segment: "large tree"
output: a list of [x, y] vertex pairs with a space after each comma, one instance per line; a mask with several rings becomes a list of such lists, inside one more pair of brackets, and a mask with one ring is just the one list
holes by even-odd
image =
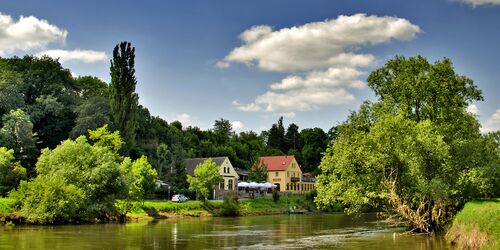
[[113, 57], [110, 68], [111, 82], [109, 90], [110, 96], [110, 105], [114, 128], [120, 132], [125, 142], [124, 151], [128, 152], [134, 147], [136, 131], [138, 124], [138, 116], [137, 112], [138, 108], [138, 96], [135, 92], [135, 88], [137, 83], [135, 75], [135, 48], [128, 42], [121, 42], [120, 44], [116, 45], [113, 51]]
[[387, 210], [388, 214], [397, 217], [411, 229], [426, 232], [442, 230], [444, 226], [458, 209], [468, 200], [490, 195], [499, 188], [496, 181], [499, 174], [498, 155], [493, 154], [494, 150], [485, 150], [485, 145], [495, 145], [479, 133], [479, 124], [475, 117], [466, 111], [466, 107], [472, 102], [482, 99], [481, 93], [470, 79], [456, 74], [449, 59], [430, 64], [426, 59], [419, 56], [411, 58], [397, 57], [387, 62], [385, 66], [373, 72], [368, 79], [368, 84], [380, 98], [376, 103], [364, 103], [358, 112], [353, 112], [345, 122], [336, 127], [336, 140], [329, 146], [321, 163], [322, 174], [318, 178], [318, 196], [316, 201], [319, 205], [326, 206], [339, 202], [343, 204], [348, 213], [360, 212], [366, 206], [378, 207]]

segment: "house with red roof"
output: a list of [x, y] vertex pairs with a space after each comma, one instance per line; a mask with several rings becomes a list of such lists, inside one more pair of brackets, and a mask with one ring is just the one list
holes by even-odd
[[280, 192], [301, 193], [309, 190], [314, 188], [314, 183], [304, 183], [302, 180], [303, 175], [299, 165], [296, 160], [294, 156], [267, 156], [259, 158], [259, 167], [265, 166], [267, 168], [268, 176], [268, 182], [275, 184]]

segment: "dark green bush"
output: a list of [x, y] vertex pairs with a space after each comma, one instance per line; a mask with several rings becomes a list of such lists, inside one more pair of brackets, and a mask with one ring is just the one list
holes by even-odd
[[224, 216], [238, 216], [239, 214], [239, 204], [237, 200], [226, 196], [221, 207], [221, 215]]
[[277, 189], [274, 189], [272, 195], [272, 196], [274, 202], [278, 202], [280, 198], [280, 197], [279, 193]]

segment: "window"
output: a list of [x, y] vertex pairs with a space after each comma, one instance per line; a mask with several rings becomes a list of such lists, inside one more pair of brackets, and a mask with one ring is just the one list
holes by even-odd
[[229, 190], [233, 190], [233, 180], [231, 179], [229, 180], [228, 181], [228, 188]]
[[220, 182], [222, 183], [219, 183], [219, 189], [224, 189], [224, 182]]
[[291, 176], [290, 175], [289, 171], [288, 173], [287, 171], [287, 177]]
[[275, 177], [278, 177], [279, 176], [279, 172], [276, 171], [275, 173]]

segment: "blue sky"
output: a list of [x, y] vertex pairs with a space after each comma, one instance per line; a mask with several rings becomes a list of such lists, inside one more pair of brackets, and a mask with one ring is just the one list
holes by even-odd
[[76, 75], [95, 75], [109, 82], [109, 60], [113, 47], [121, 41], [130, 41], [136, 48], [136, 72], [140, 102], [153, 113], [169, 121], [177, 120], [205, 129], [210, 128], [215, 120], [222, 118], [232, 121], [237, 131], [268, 129], [283, 114], [285, 124], [293, 122], [302, 127], [320, 127], [327, 130], [345, 119], [350, 110], [355, 110], [363, 100], [375, 98], [365, 83], [368, 73], [396, 55], [414, 56], [419, 54], [433, 61], [448, 57], [453, 61], [456, 71], [473, 79], [482, 91], [486, 100], [475, 104], [469, 109], [477, 114], [485, 132], [500, 129], [500, 67], [500, 0], [458, 0], [400, 1], [378, 0], [354, 1], [280, 1], [272, 0], [234, 1], [71, 1], [29, 1], [18, 0], [0, 2], [0, 56], [32, 54], [48, 54], [57, 58]]

